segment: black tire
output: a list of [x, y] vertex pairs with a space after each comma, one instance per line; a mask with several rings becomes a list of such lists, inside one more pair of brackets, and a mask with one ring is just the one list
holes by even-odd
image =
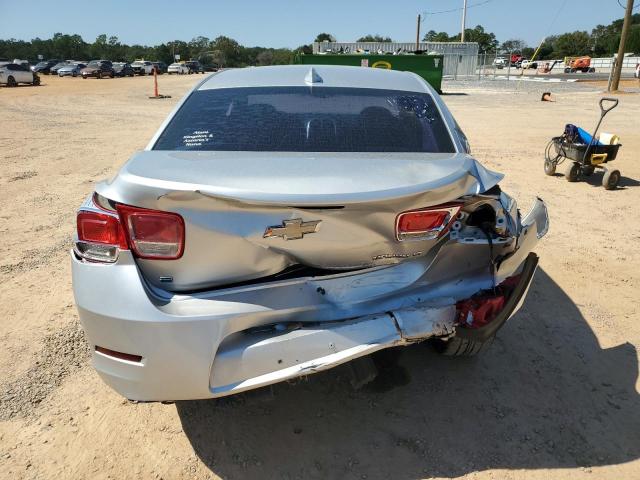
[[571, 68], [570, 71], [570, 73], [576, 73], [576, 69], [575, 68]]
[[581, 169], [581, 174], [585, 176], [589, 176], [593, 175], [594, 171], [595, 171], [595, 167], [591, 165], [586, 165], [588, 166], [583, 166]]
[[7, 86], [10, 87], [17, 87], [17, 85], [18, 85], [13, 76], [9, 76], [7, 79]]
[[612, 190], [616, 189], [620, 179], [621, 175], [619, 170], [607, 170], [604, 175], [602, 180], [602, 184], [606, 190]]
[[556, 163], [553, 161], [549, 159], [545, 159], [544, 166], [544, 171], [547, 176], [551, 176], [555, 175], [556, 169]]
[[564, 69], [564, 73], [571, 73], [571, 69], [567, 67], [567, 68]]
[[578, 181], [580, 169], [580, 164], [576, 162], [569, 162], [565, 170], [565, 177], [568, 182], [574, 182]]
[[437, 352], [444, 356], [469, 357], [474, 356], [489, 347], [495, 338], [495, 333], [485, 341], [479, 341], [455, 336], [449, 340], [433, 339], [432, 344]]
[[35, 74], [33, 80], [32, 85], [35, 86], [39, 86], [40, 84], [40, 78], [37, 76]]
[[102, 79], [102, 74], [101, 72], [97, 72], [96, 77], [98, 79]]
[[584, 67], [583, 69], [582, 67], [582, 71], [583, 73], [587, 73], [589, 72], [589, 68], [588, 67]]

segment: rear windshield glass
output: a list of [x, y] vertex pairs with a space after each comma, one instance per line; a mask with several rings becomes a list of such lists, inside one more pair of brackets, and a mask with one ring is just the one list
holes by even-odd
[[248, 87], [239, 88], [200, 90], [192, 93], [164, 130], [154, 146], [154, 150], [223, 151], [343, 152], [455, 152], [454, 146], [445, 124], [430, 94], [392, 90], [324, 87]]

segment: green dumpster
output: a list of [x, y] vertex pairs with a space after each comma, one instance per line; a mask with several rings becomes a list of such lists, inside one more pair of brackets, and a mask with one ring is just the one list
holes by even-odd
[[441, 94], [441, 87], [443, 71], [443, 55], [410, 55], [360, 54], [323, 54], [319, 55], [315, 54], [300, 54], [295, 57], [294, 62], [298, 64], [312, 65], [316, 64], [329, 65], [336, 65], [357, 66], [375, 68], [381, 68], [404, 71], [410, 71], [415, 73], [423, 78], [437, 91]]

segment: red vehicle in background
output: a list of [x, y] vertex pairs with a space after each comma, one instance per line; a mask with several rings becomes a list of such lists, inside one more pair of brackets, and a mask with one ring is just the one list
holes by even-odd
[[512, 54], [510, 58], [511, 67], [512, 66], [519, 67], [522, 61], [523, 57], [521, 54]]

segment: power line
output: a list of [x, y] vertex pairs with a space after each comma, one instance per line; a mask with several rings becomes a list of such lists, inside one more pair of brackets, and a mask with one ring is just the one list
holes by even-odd
[[[462, 8], [457, 8], [453, 9], [445, 10], [433, 12], [424, 11], [423, 14], [424, 16], [431, 15], [435, 15], [456, 12], [461, 11], [464, 9]], [[467, 9], [484, 5], [493, 1], [495, 0], [485, 0], [480, 2], [473, 4], [467, 6]]]
[[[623, 9], [626, 10], [626, 7], [621, 4], [620, 1], [621, 0], [617, 0], [618, 5]], [[631, 10], [634, 10], [640, 7], [640, 5], [638, 5], [636, 6]]]

